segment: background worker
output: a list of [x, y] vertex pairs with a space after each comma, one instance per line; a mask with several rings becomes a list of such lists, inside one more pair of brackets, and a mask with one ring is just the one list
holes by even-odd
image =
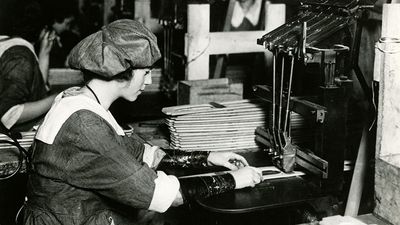
[[[42, 16], [42, 10], [40, 4], [33, 0], [18, 0], [14, 1], [3, 1], [2, 11], [3, 15], [9, 21], [7, 24], [3, 23], [0, 29], [0, 108], [1, 127], [17, 131], [23, 131], [31, 129], [49, 109], [54, 99], [55, 95], [49, 95], [48, 78], [48, 68], [49, 56], [54, 40], [54, 33], [42, 30], [44, 26]], [[39, 45], [39, 53], [36, 55], [34, 48], [35, 44]]]

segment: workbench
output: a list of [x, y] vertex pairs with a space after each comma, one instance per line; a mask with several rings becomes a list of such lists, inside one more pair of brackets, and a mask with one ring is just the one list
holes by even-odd
[[[186, 212], [193, 215], [189, 217], [191, 224], [265, 224], [265, 220], [277, 220], [276, 216], [282, 216], [281, 224], [293, 224], [295, 211], [297, 207], [301, 206], [309, 201], [319, 198], [322, 194], [319, 189], [313, 183], [302, 177], [289, 177], [270, 180], [266, 180], [252, 188], [246, 188], [225, 193], [205, 199], [200, 199], [190, 205], [191, 209]], [[246, 158], [250, 165], [257, 167], [273, 165], [268, 159], [267, 153], [263, 151], [251, 149], [252, 150], [237, 152]], [[204, 169], [181, 169], [159, 168], [169, 174], [173, 174], [179, 177], [193, 174], [206, 173], [213, 171], [225, 170], [219, 167], [213, 167]], [[274, 225], [279, 223], [273, 222]], [[258, 219], [253, 218], [258, 217]]]
[[[198, 200], [189, 205], [189, 218], [192, 225], [197, 223], [204, 224], [210, 223], [211, 224], [241, 224], [253, 220], [252, 224], [264, 224], [269, 219], [278, 220], [283, 224], [292, 224], [294, 213], [296, 209], [309, 201], [317, 198], [321, 196], [320, 189], [303, 177], [291, 177], [264, 181], [253, 188], [246, 188], [225, 193], [205, 199]], [[162, 121], [147, 121], [138, 123], [130, 124], [136, 135], [148, 142], [165, 148], [169, 146], [162, 128]], [[237, 152], [244, 156], [252, 166], [259, 167], [272, 165], [266, 152], [256, 149], [248, 149], [250, 150]], [[212, 167], [201, 169], [181, 169], [159, 168], [169, 174], [173, 174], [179, 177], [180, 176], [212, 172], [224, 170], [222, 167]], [[6, 153], [2, 151], [2, 155], [7, 157], [0, 157], [0, 161], [9, 160], [16, 162], [15, 151]], [[205, 218], [209, 221], [204, 221]], [[274, 225], [280, 223], [273, 223]]]

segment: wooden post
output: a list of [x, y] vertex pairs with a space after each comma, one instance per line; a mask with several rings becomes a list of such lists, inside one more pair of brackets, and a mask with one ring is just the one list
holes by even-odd
[[396, 38], [400, 40], [400, 13], [400, 4], [384, 4], [383, 8], [382, 27], [382, 38], [387, 38], [385, 42], [378, 43], [380, 50], [383, 54], [382, 58], [383, 62], [381, 63], [382, 69], [381, 68], [382, 73], [380, 79], [379, 96], [377, 138], [377, 144], [378, 156], [385, 156], [393, 154], [400, 154], [397, 149], [400, 149], [400, 129], [397, 128], [400, 126], [400, 103], [398, 99], [400, 92], [400, 43], [396, 43], [396, 41], [391, 41], [391, 39]]
[[[270, 1], [267, 1], [265, 5], [265, 33], [267, 33], [277, 28], [285, 23], [286, 17], [286, 8], [285, 4], [273, 4], [272, 5]], [[273, 53], [269, 51], [265, 51], [266, 67], [271, 69], [272, 65], [272, 61]]]
[[[230, 30], [231, 22], [232, 17], [235, 4], [236, 0], [230, 0], [229, 3], [226, 17], [225, 18], [223, 30], [221, 30], [225, 32]], [[218, 56], [214, 72], [214, 74], [213, 78], [218, 78], [221, 76], [223, 64], [224, 62], [224, 55], [219, 55], [221, 56]]]
[[210, 43], [209, 31], [210, 31], [210, 4], [188, 4], [187, 33], [185, 39], [185, 51], [187, 58], [187, 64], [186, 79], [190, 80], [209, 79], [209, 57], [208, 50]]
[[377, 45], [377, 49], [381, 52], [380, 58], [382, 62], [376, 62], [381, 68], [374, 71], [380, 74], [375, 76], [380, 80], [379, 85], [379, 99], [377, 129], [376, 152], [375, 177], [375, 190], [376, 206], [373, 212], [393, 224], [400, 224], [400, 215], [396, 212], [400, 212], [400, 194], [399, 190], [400, 182], [400, 128], [400, 103], [399, 99], [400, 91], [400, 30], [399, 26], [400, 14], [400, 4], [384, 4], [383, 8], [382, 25], [382, 38]]
[[104, 0], [103, 11], [103, 25], [105, 25], [109, 23], [108, 19], [110, 14], [112, 13], [111, 7], [112, 8], [115, 4], [115, 0]]
[[[262, 46], [256, 44], [256, 40], [264, 35], [266, 32], [265, 30], [259, 31], [227, 32], [209, 32], [210, 26], [210, 5], [196, 3], [194, 4], [188, 4], [188, 22], [187, 33], [185, 37], [185, 54], [187, 58], [186, 80], [192, 80], [209, 79], [209, 55], [220, 54], [243, 53], [260, 52], [264, 52], [268, 51]], [[266, 25], [266, 29], [273, 29], [285, 22], [285, 4], [269, 4], [269, 8], [266, 12], [270, 14], [269, 19]]]
[[398, 3], [396, 4], [385, 4], [383, 5], [382, 24], [382, 33], [381, 37], [395, 37], [399, 38], [400, 36], [400, 25], [399, 21], [400, 17], [400, 4]]
[[368, 156], [367, 158], [368, 146], [368, 127], [364, 125], [365, 126], [363, 130], [362, 136], [358, 150], [358, 153], [355, 165], [350, 188], [346, 205], [345, 216], [350, 216], [354, 217], [358, 216], [359, 210], [364, 184], [364, 180], [367, 168]]

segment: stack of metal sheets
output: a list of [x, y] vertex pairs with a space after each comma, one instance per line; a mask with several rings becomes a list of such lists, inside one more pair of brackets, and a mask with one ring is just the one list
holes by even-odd
[[166, 123], [170, 132], [170, 142], [171, 148], [189, 151], [212, 151], [239, 150], [257, 148], [255, 140], [255, 129], [259, 126], [265, 126], [267, 115], [267, 108], [266, 104], [258, 100], [241, 100], [237, 101], [196, 105], [187, 105], [163, 108], [163, 112], [168, 116]]
[[[36, 131], [31, 131], [27, 132], [22, 132], [21, 134], [21, 138], [17, 139], [17, 140], [23, 148], [27, 149], [32, 145]], [[0, 143], [0, 150], [5, 149], [16, 148], [15, 146], [5, 143]], [[3, 134], [0, 134], [0, 140], [3, 140], [12, 141], [10, 138]]]

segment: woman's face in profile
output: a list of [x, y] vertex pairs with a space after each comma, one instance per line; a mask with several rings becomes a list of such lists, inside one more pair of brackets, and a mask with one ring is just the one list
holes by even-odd
[[137, 69], [132, 71], [133, 72], [133, 76], [131, 80], [127, 81], [127, 85], [125, 85], [122, 89], [122, 97], [127, 100], [132, 102], [136, 100], [139, 95], [145, 90], [145, 86], [152, 83], [151, 76], [151, 70], [149, 69]]
[[54, 23], [52, 27], [56, 32], [59, 35], [66, 31], [70, 30], [71, 29], [71, 25], [74, 19], [74, 17], [72, 16], [68, 17], [65, 17], [63, 21], [59, 23], [57, 22]]

